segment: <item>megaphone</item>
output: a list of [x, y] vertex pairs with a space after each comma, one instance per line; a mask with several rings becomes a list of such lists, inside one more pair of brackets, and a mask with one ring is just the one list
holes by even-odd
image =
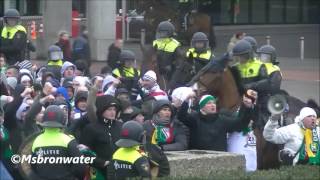
[[280, 94], [272, 96], [268, 99], [267, 107], [270, 113], [273, 114], [282, 114], [285, 110], [287, 105], [287, 101], [285, 97], [282, 95], [278, 95]]

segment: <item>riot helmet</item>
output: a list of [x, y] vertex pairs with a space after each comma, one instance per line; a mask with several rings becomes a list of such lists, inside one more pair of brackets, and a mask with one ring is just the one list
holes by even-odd
[[163, 21], [161, 22], [160, 22], [157, 28], [156, 35], [156, 39], [169, 38], [173, 36], [175, 29], [174, 25], [171, 22], [167, 21]]
[[196, 32], [193, 36], [191, 42], [191, 46], [193, 49], [194, 47], [197, 52], [201, 52], [206, 51], [209, 47], [209, 42], [208, 38], [206, 34], [202, 32]]
[[233, 48], [232, 53], [234, 61], [239, 62], [244, 62], [252, 58], [253, 57], [252, 48], [252, 47], [249, 42], [248, 42], [244, 40], [241, 40], [237, 42]]
[[273, 64], [278, 64], [280, 63], [276, 61], [277, 56], [276, 54], [276, 50], [273, 46], [269, 45], [264, 45], [260, 47], [257, 51], [259, 57], [261, 61], [265, 63], [269, 63], [271, 62]]
[[40, 124], [41, 126], [46, 127], [57, 128], [61, 128], [65, 127], [66, 119], [65, 115], [63, 111], [59, 106], [55, 105], [49, 105], [44, 112], [43, 119], [43, 120]]
[[[127, 64], [128, 63], [132, 65], [133, 61], [134, 63], [135, 58], [135, 54], [130, 50], [122, 50], [120, 54], [119, 61], [120, 59], [120, 64], [123, 65]], [[128, 65], [125, 66], [129, 67]]]
[[62, 60], [63, 58], [63, 53], [60, 47], [55, 45], [51, 45], [48, 50], [48, 54], [49, 60], [57, 61], [58, 60]]
[[20, 19], [20, 13], [15, 9], [9, 9], [5, 12], [4, 17], [4, 21], [7, 25], [12, 27], [18, 24]]
[[256, 39], [251, 36], [245, 36], [245, 38], [244, 36], [242, 40], [244, 40], [248, 42], [249, 42], [252, 47], [253, 51], [256, 52], [257, 50], [257, 44], [258, 46]]
[[122, 147], [130, 147], [138, 145], [142, 143], [144, 134], [143, 126], [137, 122], [130, 120], [132, 121], [128, 121], [122, 125], [121, 133], [120, 136], [121, 136], [119, 140], [116, 143], [117, 146]]

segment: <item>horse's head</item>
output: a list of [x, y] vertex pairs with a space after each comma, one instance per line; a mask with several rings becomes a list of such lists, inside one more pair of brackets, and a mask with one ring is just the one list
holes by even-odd
[[230, 59], [228, 54], [226, 54], [221, 57], [213, 59], [202, 69], [199, 72], [191, 81], [188, 85], [193, 86], [197, 93], [198, 97], [199, 97], [205, 94], [211, 94], [218, 97], [218, 104], [221, 108], [225, 108], [235, 110], [241, 102], [237, 84], [233, 74], [230, 69], [227, 65]]
[[228, 55], [225, 55], [219, 58], [215, 58], [211, 59], [209, 63], [197, 73], [197, 74], [189, 83], [189, 85], [194, 87], [197, 91], [200, 96], [204, 94], [209, 93], [215, 95], [217, 94], [222, 84], [223, 76], [229, 57]]

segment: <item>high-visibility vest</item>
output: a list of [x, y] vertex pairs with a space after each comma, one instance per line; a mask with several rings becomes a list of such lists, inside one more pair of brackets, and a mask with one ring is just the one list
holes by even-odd
[[13, 27], [9, 27], [5, 26], [2, 30], [1, 35], [2, 38], [7, 39], [13, 39], [15, 35], [18, 31], [24, 31], [22, 32], [26, 33], [26, 29], [21, 25], [17, 25]]
[[154, 47], [158, 50], [170, 53], [173, 53], [176, 49], [178, 47], [181, 45], [178, 41], [172, 38], [166, 38], [164, 39], [158, 39], [153, 41], [153, 47]]
[[195, 60], [196, 59], [197, 59], [205, 61], [209, 61], [213, 55], [210, 49], [209, 49], [204, 53], [198, 54], [195, 50], [195, 48], [190, 48], [186, 53], [186, 55], [187, 59], [190, 55], [190, 52]]

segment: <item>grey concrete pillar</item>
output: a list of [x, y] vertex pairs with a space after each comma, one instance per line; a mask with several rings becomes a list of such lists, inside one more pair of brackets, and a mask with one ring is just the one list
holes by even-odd
[[90, 42], [91, 48], [92, 60], [105, 61], [107, 56], [108, 46], [113, 43], [115, 38], [115, 31], [116, 23], [115, 25], [116, 15], [116, 1], [110, 0], [87, 0], [87, 11], [88, 9], [87, 18], [87, 22], [89, 33]]
[[58, 40], [58, 33], [63, 30], [67, 31], [71, 34], [72, 9], [72, 0], [54, 1], [56, 0], [44, 0], [43, 3], [43, 13], [44, 33], [44, 37], [43, 44], [41, 45], [37, 44], [38, 57], [40, 56], [41, 57], [46, 56], [48, 47], [53, 44]]

